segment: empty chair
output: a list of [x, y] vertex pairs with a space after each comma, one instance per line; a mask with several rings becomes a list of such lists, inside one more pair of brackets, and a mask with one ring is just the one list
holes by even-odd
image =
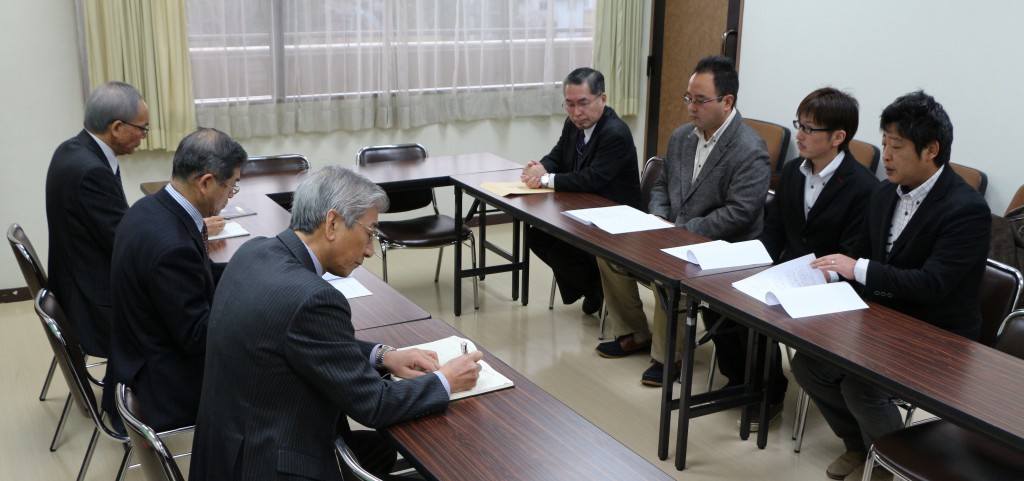
[[241, 176], [269, 174], [275, 173], [302, 172], [309, 170], [310, 166], [308, 159], [304, 156], [299, 154], [283, 154], [285, 155], [261, 156], [249, 157], [241, 168]]
[[339, 468], [344, 475], [347, 470], [341, 466], [346, 466], [360, 481], [383, 481], [364, 469], [360, 464], [346, 444], [341, 436], [335, 437], [335, 452]]
[[[944, 420], [937, 420], [916, 425], [881, 436], [870, 449], [863, 479], [868, 479], [873, 468], [877, 464], [902, 477], [912, 481], [979, 481], [1019, 479], [1024, 471], [1024, 457], [1017, 451], [982, 435], [966, 430]], [[999, 337], [994, 348], [1024, 360], [1024, 311], [1015, 311], [1007, 316], [999, 331]]]
[[[476, 267], [475, 239], [472, 230], [463, 224], [460, 232], [456, 233], [456, 221], [451, 217], [439, 213], [433, 188], [420, 188], [387, 191], [390, 201], [389, 212], [406, 212], [428, 207], [433, 207], [433, 214], [405, 220], [380, 221], [378, 227], [378, 241], [380, 245], [384, 281], [388, 282], [388, 252], [393, 249], [408, 248], [439, 248], [437, 264], [434, 281], [438, 282], [444, 246], [468, 243], [472, 258], [472, 266]], [[425, 160], [428, 155], [426, 150], [421, 144], [404, 144], [363, 147], [357, 154], [357, 160], [360, 166], [381, 162], [388, 162], [408, 160]], [[477, 277], [473, 276], [474, 306], [479, 309]]]
[[[40, 290], [47, 287], [47, 276], [30, 241], [19, 224], [14, 223], [9, 226], [7, 233], [8, 240], [28, 288], [31, 298], [35, 299]], [[53, 358], [47, 374], [39, 397], [40, 401], [44, 401], [50, 385], [57, 363], [56, 358]]]
[[789, 129], [777, 124], [764, 121], [747, 118], [743, 118], [743, 121], [757, 132], [766, 143], [770, 162], [771, 181], [770, 188], [774, 190], [776, 186], [781, 168], [788, 150], [791, 134]]
[[984, 197], [987, 186], [987, 175], [983, 172], [979, 170], [959, 164], [949, 162], [949, 166], [967, 182], [971, 186], [977, 190]]
[[127, 431], [133, 447], [134, 455], [138, 457], [145, 477], [148, 481], [185, 481], [174, 459], [173, 455], [165, 445], [159, 435], [144, 421], [144, 416], [132, 390], [123, 384], [116, 385], [115, 403], [119, 414]]
[[851, 140], [849, 144], [849, 150], [857, 161], [868, 169], [872, 174], [876, 174], [880, 158], [880, 151], [878, 147], [869, 143], [857, 140]]

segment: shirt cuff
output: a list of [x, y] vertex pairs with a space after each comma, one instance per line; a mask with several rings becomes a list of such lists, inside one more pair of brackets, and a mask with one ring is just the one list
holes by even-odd
[[555, 180], [554, 180], [556, 174], [552, 173], [548, 173], [548, 184], [541, 187], [551, 188], [554, 188]]
[[368, 359], [372, 367], [376, 368], [374, 360], [376, 359], [376, 355], [378, 350], [384, 345], [382, 344], [377, 344], [371, 351], [370, 355]]
[[840, 281], [840, 277], [837, 272], [833, 271], [825, 271], [828, 273], [829, 277], [828, 283], [832, 283]]
[[868, 259], [861, 258], [857, 260], [854, 268], [854, 272], [855, 280], [862, 285], [866, 285], [867, 271], [869, 264], [870, 260]]
[[451, 396], [451, 389], [449, 383], [444, 375], [443, 375], [441, 371], [434, 371], [434, 372], [441, 381], [449, 397]]

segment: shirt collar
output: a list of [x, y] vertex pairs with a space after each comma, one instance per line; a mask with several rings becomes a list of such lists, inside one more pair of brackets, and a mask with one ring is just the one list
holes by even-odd
[[902, 197], [905, 196], [909, 196], [910, 200], [919, 201], [925, 198], [936, 183], [938, 178], [943, 171], [945, 166], [943, 165], [927, 180], [919, 186], [909, 192], [904, 192], [904, 186], [900, 185], [897, 189], [897, 194]]
[[299, 238], [313, 262], [317, 275], [321, 277], [325, 276], [325, 272], [322, 266], [317, 257], [306, 243]]
[[588, 143], [592, 135], [592, 134], [596, 127], [597, 123], [592, 124], [589, 128], [583, 130], [584, 136], [584, 143]]
[[86, 131], [94, 140], [99, 146], [103, 152], [114, 174], [118, 172], [119, 163], [115, 154], [111, 147], [91, 132], [87, 130]]
[[727, 118], [723, 123], [707, 141], [704, 141], [703, 132], [695, 126], [694, 131], [698, 136], [699, 140], [705, 144], [704, 145], [717, 143], [718, 140], [733, 120], [737, 112], [738, 111], [734, 108]]
[[168, 183], [165, 187], [165, 189], [171, 196], [189, 215], [196, 224], [198, 230], [201, 233], [203, 229], [204, 220], [198, 209], [194, 206], [182, 195], [173, 187], [172, 183]]
[[[839, 152], [829, 163], [825, 168], [820, 171], [817, 175], [822, 178], [829, 178], [838, 168], [845, 156], [845, 152]], [[804, 159], [804, 162], [800, 165], [800, 171], [807, 177], [811, 177], [813, 175], [813, 165], [812, 161], [808, 159]]]

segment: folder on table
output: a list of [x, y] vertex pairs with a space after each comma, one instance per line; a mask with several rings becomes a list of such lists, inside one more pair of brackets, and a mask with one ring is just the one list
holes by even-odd
[[[505, 376], [495, 370], [482, 359], [479, 363], [482, 368], [476, 386], [472, 389], [451, 394], [450, 400], [455, 400], [513, 387], [514, 383]], [[461, 341], [467, 341], [468, 353], [477, 350], [472, 341], [454, 336], [427, 343], [401, 348], [403, 349], [416, 348], [437, 352], [439, 363], [443, 365], [461, 354]], [[397, 381], [403, 379], [393, 375], [391, 377]]]

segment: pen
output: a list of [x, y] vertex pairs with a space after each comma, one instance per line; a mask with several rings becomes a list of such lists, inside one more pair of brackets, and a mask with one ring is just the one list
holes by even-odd
[[460, 346], [461, 354], [463, 354], [463, 355], [468, 353], [468, 345], [467, 341], [464, 340], [460, 342]]

